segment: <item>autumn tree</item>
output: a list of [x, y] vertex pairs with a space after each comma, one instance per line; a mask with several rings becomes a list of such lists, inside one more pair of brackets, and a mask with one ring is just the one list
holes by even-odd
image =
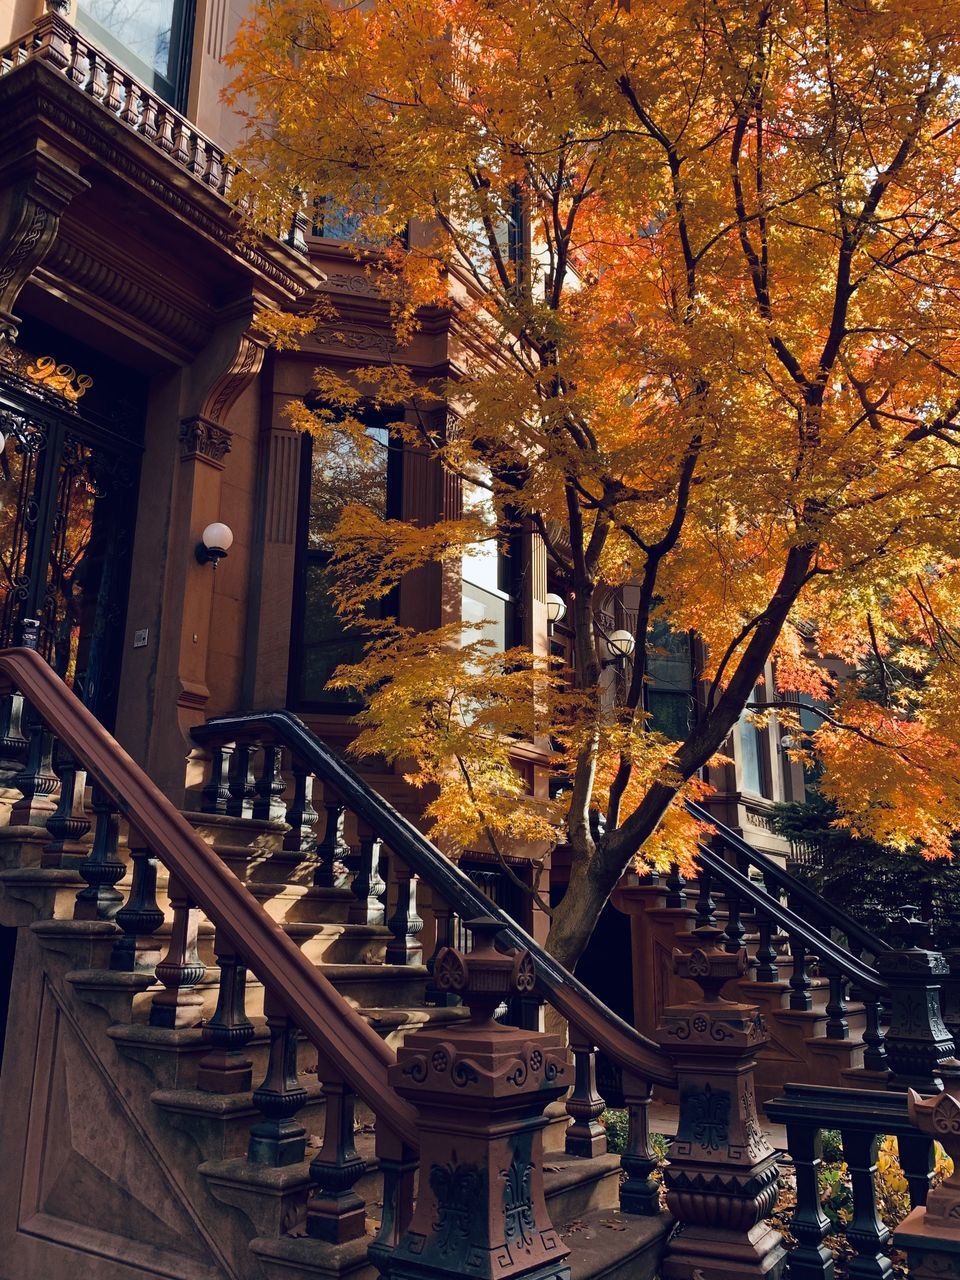
[[[486, 499], [427, 529], [399, 525], [355, 502], [333, 532], [338, 608], [357, 626], [411, 568], [532, 527], [568, 594], [576, 660], [566, 674], [517, 649], [504, 655], [456, 623], [422, 634], [370, 617], [367, 658], [344, 676], [368, 695], [358, 748], [409, 761], [410, 777], [439, 791], [430, 813], [452, 844], [536, 836], [571, 847], [571, 888], [552, 916], [548, 948], [568, 966], [579, 958], [611, 890], [634, 857], [688, 857], [697, 834], [680, 805], [745, 709], [760, 718], [804, 691], [820, 699], [822, 727], [796, 747], [821, 758], [825, 788], [857, 834], [942, 856], [960, 819], [960, 682], [957, 678], [960, 394], [958, 335], [960, 11], [952, 0], [632, 0], [261, 0], [235, 46], [234, 104], [247, 112], [244, 195], [264, 225], [289, 215], [289, 192], [346, 207], [405, 342], [427, 309], [446, 312], [455, 352], [447, 376], [420, 382], [401, 364], [320, 378], [318, 407], [296, 411], [300, 424], [334, 449], [371, 450], [357, 398], [396, 410], [398, 437], [433, 455]], [[699, 635], [705, 655], [697, 718], [681, 742], [654, 732], [645, 705], [653, 627], [658, 624]], [[565, 783], [552, 806], [530, 806], [510, 762], [514, 736], [548, 733]], [[617, 700], [603, 671], [605, 611], [628, 583], [636, 595], [634, 662]], [[877, 674], [895, 657], [918, 674], [878, 692]], [[846, 660], [850, 679], [830, 686], [819, 661], [826, 654]], [[759, 684], [769, 659], [777, 661], [778, 689]]]

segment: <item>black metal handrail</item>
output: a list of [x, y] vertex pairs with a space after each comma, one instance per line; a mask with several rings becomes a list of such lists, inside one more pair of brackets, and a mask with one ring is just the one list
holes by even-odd
[[671, 1087], [677, 1082], [674, 1070], [660, 1048], [613, 1012], [581, 982], [547, 953], [522, 927], [472, 883], [468, 876], [328, 747], [291, 711], [275, 711], [214, 718], [190, 731], [199, 746], [269, 740], [284, 747], [328, 786], [419, 876], [463, 919], [491, 915], [503, 925], [497, 941], [506, 948], [526, 949], [533, 959], [540, 995], [621, 1067], [655, 1084]]
[[879, 972], [780, 902], [706, 846], [700, 844], [698, 854], [699, 866], [705, 871], [729, 893], [733, 894], [752, 912], [772, 918], [784, 932], [801, 940], [809, 953], [817, 956], [822, 962], [835, 967], [854, 983], [861, 992], [875, 996], [885, 993], [888, 985]]
[[830, 902], [801, 880], [787, 871], [768, 855], [754, 848], [731, 829], [719, 821], [705, 807], [688, 800], [684, 805], [691, 816], [713, 828], [719, 840], [730, 848], [737, 856], [762, 874], [765, 884], [773, 883], [786, 892], [793, 903], [812, 912], [815, 916], [828, 922], [830, 926], [846, 936], [849, 950], [854, 945], [875, 955], [890, 949], [890, 944], [879, 938], [842, 909]]

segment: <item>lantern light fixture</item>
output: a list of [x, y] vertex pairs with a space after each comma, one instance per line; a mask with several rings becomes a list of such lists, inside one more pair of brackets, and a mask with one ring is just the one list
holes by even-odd
[[616, 629], [606, 637], [606, 646], [611, 662], [621, 666], [633, 654], [635, 647], [635, 639], [631, 632], [624, 629]]
[[195, 551], [197, 561], [201, 564], [212, 563], [214, 571], [219, 561], [226, 556], [234, 541], [234, 533], [224, 522], [213, 522], [204, 528], [201, 537], [201, 542], [197, 544]]
[[546, 595], [545, 601], [548, 623], [551, 628], [556, 624], [562, 621], [566, 614], [567, 610], [567, 605], [563, 598], [559, 595], [555, 593], [550, 593]]

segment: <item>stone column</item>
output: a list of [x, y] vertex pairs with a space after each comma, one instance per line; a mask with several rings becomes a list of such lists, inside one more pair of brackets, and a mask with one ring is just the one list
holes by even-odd
[[915, 1207], [895, 1232], [895, 1245], [908, 1253], [910, 1280], [939, 1280], [960, 1275], [960, 1061], [952, 1059], [941, 1063], [939, 1068], [944, 1087], [943, 1093], [924, 1099], [911, 1088], [908, 1092], [908, 1105], [911, 1122], [925, 1135], [940, 1142], [953, 1162], [954, 1170], [950, 1178], [929, 1194], [926, 1205]]
[[469, 1023], [408, 1036], [390, 1073], [390, 1084], [417, 1108], [420, 1140], [419, 1194], [412, 1222], [389, 1257], [377, 1262], [387, 1280], [458, 1280], [465, 1275], [516, 1280], [570, 1280], [566, 1249], [550, 1222], [544, 1200], [542, 1146], [545, 1106], [559, 1097], [571, 1083], [572, 1073], [559, 1036], [510, 1028], [493, 1021], [493, 1013], [504, 997], [532, 990], [534, 975], [529, 953], [500, 954], [492, 944], [501, 927], [496, 920], [482, 919], [468, 923], [476, 943], [469, 957], [447, 947], [438, 955], [434, 975], [437, 985], [461, 995], [472, 1013]]
[[902, 949], [883, 952], [877, 958], [877, 968], [889, 984], [890, 1002], [890, 1024], [885, 1036], [885, 1044], [890, 1073], [888, 1088], [898, 1090], [910, 1087], [925, 1092], [939, 1091], [942, 1087], [938, 1064], [953, 1057], [954, 1042], [941, 1016], [939, 993], [942, 981], [949, 976], [950, 966], [942, 954], [930, 949], [931, 933], [929, 924], [920, 919], [917, 907], [903, 907], [906, 946]]
[[718, 945], [723, 936], [721, 930], [704, 926], [689, 935], [688, 950], [673, 952], [675, 974], [699, 984], [703, 998], [665, 1008], [657, 1039], [676, 1066], [680, 1106], [678, 1135], [671, 1147], [665, 1177], [668, 1206], [683, 1228], [668, 1244], [661, 1271], [663, 1280], [743, 1280], [763, 1277], [775, 1280], [782, 1274], [786, 1255], [779, 1235], [764, 1219], [776, 1202], [778, 1173], [774, 1154], [759, 1127], [754, 1094], [755, 1053], [768, 1039], [756, 1006], [721, 1000], [718, 993], [726, 981], [742, 976], [746, 967], [746, 952], [726, 953]]

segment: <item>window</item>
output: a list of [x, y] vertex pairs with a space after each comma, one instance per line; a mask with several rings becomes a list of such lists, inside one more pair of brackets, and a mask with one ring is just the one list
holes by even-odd
[[651, 727], [673, 741], [683, 741], [691, 726], [694, 696], [691, 640], [689, 632], [674, 632], [663, 622], [655, 622], [649, 631], [647, 667], [648, 681], [648, 707], [651, 714]]
[[178, 110], [185, 110], [190, 66], [191, 41], [196, 0], [80, 0], [77, 10], [76, 25], [80, 31]]
[[[482, 630], [465, 633], [468, 642], [480, 639], [491, 640], [501, 652], [515, 644], [515, 600], [512, 588], [513, 557], [502, 554], [496, 535], [471, 545], [462, 557], [462, 620], [466, 623], [486, 623]], [[463, 482], [463, 507], [465, 512], [475, 512], [486, 518], [492, 526], [496, 518], [491, 491], [483, 485]]]
[[[769, 787], [763, 757], [763, 750], [766, 740], [766, 732], [758, 729], [750, 719], [751, 712], [745, 709], [738, 720], [737, 727], [740, 761], [740, 771], [739, 790], [761, 796], [769, 796]], [[763, 691], [759, 688], [754, 691], [753, 701], [763, 701]]]
[[[304, 436], [301, 466], [300, 545], [294, 603], [289, 696], [293, 705], [317, 709], [337, 709], [356, 704], [356, 695], [349, 691], [326, 689], [326, 685], [337, 666], [358, 660], [362, 655], [363, 637], [346, 633], [330, 597], [328, 579], [331, 550], [330, 535], [346, 504], [364, 504], [383, 518], [396, 514], [401, 451], [391, 446], [389, 429], [382, 423], [372, 421], [366, 431], [375, 444], [369, 456], [361, 457], [351, 441], [343, 438], [336, 450], [315, 451], [310, 436]], [[390, 602], [379, 602], [378, 607], [393, 612]]]

